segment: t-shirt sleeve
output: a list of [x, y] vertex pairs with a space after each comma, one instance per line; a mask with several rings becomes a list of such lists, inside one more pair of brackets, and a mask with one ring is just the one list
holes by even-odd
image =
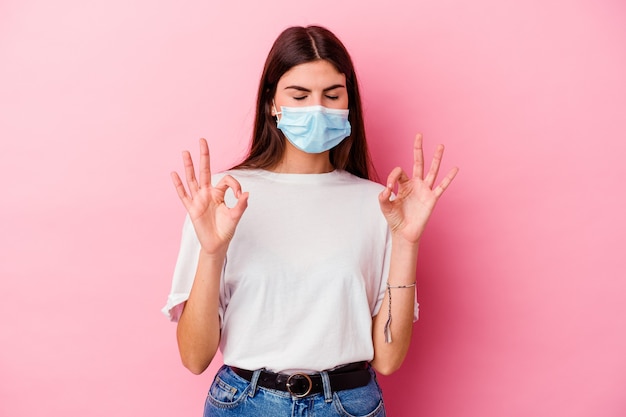
[[184, 307], [184, 303], [188, 300], [196, 272], [200, 250], [200, 244], [197, 238], [190, 218], [186, 215], [183, 227], [180, 248], [174, 271], [171, 289], [167, 299], [166, 305], [160, 310], [172, 321], [177, 322], [181, 314]]
[[[187, 215], [184, 222], [183, 227], [180, 248], [174, 271], [171, 289], [167, 299], [166, 305], [161, 310], [171, 321], [176, 322], [179, 320], [191, 290], [197, 268], [199, 255], [201, 247], [189, 216]], [[221, 324], [222, 321], [224, 308], [223, 307], [224, 298], [222, 285], [220, 285], [221, 289], [220, 293], [219, 314]]]

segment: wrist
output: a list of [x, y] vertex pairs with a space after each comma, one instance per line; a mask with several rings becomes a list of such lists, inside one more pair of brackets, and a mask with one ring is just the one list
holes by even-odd
[[200, 257], [207, 261], [216, 262], [223, 262], [226, 256], [227, 251], [228, 247], [208, 251], [202, 248], [201, 247], [200, 253]]
[[387, 284], [386, 285], [387, 289], [406, 289], [415, 288], [416, 286], [416, 280], [410, 281], [406, 281], [408, 282], [404, 283], [400, 281], [396, 281], [392, 282], [388, 280]]
[[396, 249], [408, 252], [417, 252], [419, 248], [420, 238], [415, 241], [408, 240], [398, 234], [391, 233], [392, 246]]

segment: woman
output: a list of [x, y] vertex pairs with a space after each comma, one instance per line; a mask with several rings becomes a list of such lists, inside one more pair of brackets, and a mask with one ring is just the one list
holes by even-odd
[[188, 212], [170, 298], [164, 312], [178, 322], [177, 338], [183, 364], [196, 375], [204, 371], [220, 347], [225, 364], [216, 376], [206, 401], [205, 416], [274, 416], [307, 415], [326, 416], [385, 416], [384, 406], [374, 371], [389, 375], [401, 365], [409, 346], [413, 321], [417, 319], [415, 276], [419, 239], [438, 199], [457, 173], [456, 167], [435, 187], [435, 182], [444, 148], [439, 145], [428, 173], [424, 177], [421, 135], [415, 138], [413, 176], [396, 167], [389, 175], [385, 187], [372, 181], [357, 80], [349, 54], [339, 40], [325, 28], [312, 26], [288, 28], [278, 37], [269, 53], [260, 82], [251, 150], [245, 161], [226, 173], [211, 175], [207, 141], [200, 139], [200, 163], [197, 177], [189, 152], [183, 153], [187, 190], [176, 172], [171, 174], [177, 193]]

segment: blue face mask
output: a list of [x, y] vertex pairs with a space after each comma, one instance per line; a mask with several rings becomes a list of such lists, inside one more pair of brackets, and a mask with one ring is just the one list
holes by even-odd
[[331, 109], [319, 105], [303, 107], [281, 107], [281, 112], [276, 112], [276, 115], [282, 115], [278, 121], [277, 126], [295, 147], [307, 153], [321, 153], [330, 150], [351, 134], [351, 126], [348, 119], [349, 109]]

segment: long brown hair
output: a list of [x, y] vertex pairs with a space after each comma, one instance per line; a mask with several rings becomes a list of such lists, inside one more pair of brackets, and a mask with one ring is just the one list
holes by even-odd
[[256, 112], [251, 146], [248, 156], [236, 168], [272, 168], [281, 161], [285, 148], [285, 137], [276, 126], [276, 122], [271, 113], [272, 100], [275, 94], [278, 82], [284, 73], [296, 65], [324, 59], [334, 65], [337, 70], [345, 75], [349, 104], [349, 120], [352, 128], [351, 135], [329, 151], [330, 163], [337, 169], [345, 170], [361, 178], [370, 179], [375, 175], [368, 151], [362, 113], [362, 108], [357, 79], [349, 53], [339, 39], [329, 30], [319, 26], [309, 26], [307, 27], [291, 27], [283, 31], [275, 41], [267, 57], [259, 85]]

